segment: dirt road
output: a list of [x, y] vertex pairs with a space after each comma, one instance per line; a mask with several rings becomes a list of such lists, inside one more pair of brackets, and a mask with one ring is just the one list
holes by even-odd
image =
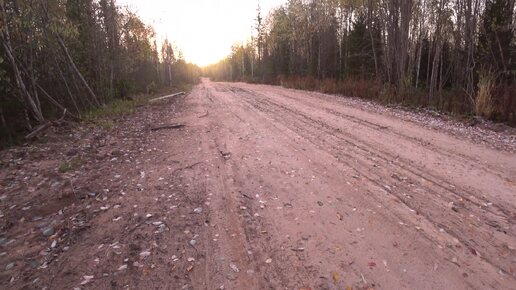
[[[387, 289], [506, 289], [515, 288], [516, 252], [516, 155], [496, 151], [391, 117], [371, 113], [339, 103], [339, 98], [267, 86], [203, 82], [190, 96], [190, 102], [197, 115], [185, 121], [195, 125], [200, 132], [196, 159], [204, 162], [191, 172], [192, 182], [203, 182], [212, 197], [210, 212], [212, 223], [207, 240], [212, 240], [218, 234], [218, 240], [206, 246], [207, 266], [204, 271], [209, 279], [199, 277], [196, 286], [211, 289], [224, 284], [231, 289], [301, 288], [324, 289], [343, 289], [347, 286]], [[241, 271], [232, 282], [225, 281], [229, 262], [233, 262]], [[229, 155], [226, 161], [217, 151]], [[225, 263], [218, 260], [220, 256], [225, 256]], [[210, 114], [198, 119], [205, 112]]]
[[[152, 119], [161, 123], [180, 122], [187, 124], [185, 129], [159, 131], [142, 135], [148, 144], [132, 146], [140, 155], [126, 162], [121, 159], [105, 173], [115, 175], [104, 183], [114, 194], [92, 202], [96, 214], [79, 240], [75, 240], [62, 258], [52, 264], [47, 278], [41, 278], [49, 288], [178, 289], [404, 289], [516, 289], [516, 154], [473, 142], [469, 139], [407, 121], [387, 113], [378, 113], [348, 102], [338, 97], [261, 85], [218, 83], [203, 80], [184, 100], [182, 104], [164, 104], [162, 114]], [[109, 209], [98, 210], [98, 203], [110, 204]], [[111, 147], [121, 146], [133, 139], [127, 138]], [[150, 120], [141, 114], [141, 123]], [[120, 177], [124, 182], [112, 181]]]

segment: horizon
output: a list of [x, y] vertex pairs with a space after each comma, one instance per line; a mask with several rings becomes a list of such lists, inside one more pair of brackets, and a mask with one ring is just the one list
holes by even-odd
[[[155, 29], [157, 42], [162, 42], [166, 37], [183, 54], [185, 61], [204, 67], [218, 62], [230, 54], [232, 45], [246, 42], [254, 32], [254, 27], [258, 5], [260, 5], [262, 17], [266, 17], [270, 10], [285, 3], [285, 0], [240, 1], [236, 0], [220, 0], [216, 1], [204, 0], [195, 0], [184, 2], [174, 3], [164, 0], [156, 0], [152, 2], [156, 5], [148, 5], [148, 1], [140, 0], [118, 0], [119, 5], [128, 7], [141, 18], [147, 25], [151, 25]], [[191, 21], [191, 15], [197, 15], [202, 21]]]

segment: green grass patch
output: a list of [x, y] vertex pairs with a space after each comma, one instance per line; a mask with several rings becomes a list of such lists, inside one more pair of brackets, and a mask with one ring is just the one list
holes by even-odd
[[61, 173], [65, 173], [76, 169], [80, 167], [83, 163], [83, 161], [79, 158], [74, 158], [69, 161], [61, 163], [58, 168], [58, 171]]
[[136, 106], [136, 101], [131, 99], [117, 99], [104, 106], [96, 108], [89, 110], [82, 114], [82, 118], [87, 121], [97, 121], [103, 119], [110, 119], [128, 115], [134, 113]]
[[191, 91], [193, 87], [193, 84], [181, 84], [174, 87], [169, 87], [160, 89], [153, 93], [147, 94], [139, 94], [127, 99], [116, 99], [101, 107], [90, 109], [81, 114], [81, 118], [86, 121], [92, 122], [106, 129], [111, 129], [114, 124], [112, 120], [121, 117], [130, 115], [134, 113], [138, 107], [147, 105], [149, 100], [158, 97], [183, 91], [187, 93]]

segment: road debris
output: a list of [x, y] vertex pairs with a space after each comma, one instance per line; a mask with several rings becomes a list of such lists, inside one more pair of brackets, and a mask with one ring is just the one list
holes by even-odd
[[237, 273], [241, 271], [239, 269], [234, 263], [230, 263], [229, 266], [232, 271]]

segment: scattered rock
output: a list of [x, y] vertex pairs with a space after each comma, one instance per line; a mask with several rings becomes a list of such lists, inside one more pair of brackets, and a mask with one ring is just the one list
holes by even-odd
[[48, 237], [53, 235], [55, 230], [54, 229], [52, 226], [49, 226], [42, 229], [42, 234], [46, 237]]
[[5, 268], [6, 271], [8, 271], [14, 268], [15, 264], [16, 263], [12, 262], [8, 264], [7, 264]]
[[166, 226], [165, 224], [161, 224], [158, 226], [158, 230], [154, 233], [161, 233], [165, 231], [166, 227]]
[[230, 152], [226, 152], [220, 151], [221, 154], [224, 159], [225, 160], [229, 160], [231, 158], [231, 154]]

